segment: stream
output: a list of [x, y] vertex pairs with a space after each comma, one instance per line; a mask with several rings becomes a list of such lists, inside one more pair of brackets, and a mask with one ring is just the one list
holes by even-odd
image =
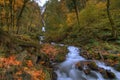
[[[68, 46], [68, 51], [69, 51], [67, 55], [66, 56], [66, 60], [58, 65], [55, 66], [57, 66], [57, 70], [55, 70], [55, 72], [57, 75], [57, 80], [106, 80], [106, 79], [104, 79], [102, 75], [99, 71], [92, 70], [91, 69], [90, 74], [84, 74], [86, 73], [82, 70], [80, 70], [76, 67], [76, 63], [80, 62], [81, 61], [88, 61], [88, 60], [81, 56], [80, 55], [80, 49], [78, 47], [72, 46]], [[99, 62], [101, 61], [94, 60], [95, 64], [96, 62], [96, 64], [99, 68], [103, 68], [104, 70], [108, 70], [115, 74], [116, 78], [114, 79], [109, 79], [111, 78], [107, 79], [107, 80], [120, 80], [120, 72], [116, 71], [115, 69], [111, 67], [106, 65], [104, 62]], [[42, 32], [45, 33], [46, 31], [45, 26], [45, 22], [43, 17], [42, 18], [43, 26], [42, 28]], [[44, 35], [40, 35], [42, 36], [39, 36], [40, 40], [40, 44], [42, 44], [44, 40]], [[44, 14], [43, 14], [46, 8], [45, 6], [41, 8], [42, 12], [41, 10], [42, 14], [41, 12], [42, 17]], [[59, 46], [64, 46], [64, 44], [59, 44]], [[51, 44], [53, 45], [57, 45], [53, 42]], [[93, 60], [89, 60], [92, 61], [93, 61]], [[85, 66], [84, 68], [86, 68]]]
[[[104, 79], [102, 74], [98, 71], [92, 70], [91, 69], [90, 74], [84, 74], [86, 73], [82, 70], [79, 70], [76, 66], [77, 63], [81, 61], [93, 61], [93, 60], [88, 60], [81, 56], [80, 55], [80, 49], [78, 47], [72, 46], [68, 46], [67, 48], [69, 52], [68, 53], [66, 56], [66, 60], [58, 65], [56, 66], [58, 67], [56, 71], [55, 69], [55, 73], [57, 74], [57, 80], [106, 80], [106, 79]], [[96, 62], [96, 65], [100, 68], [104, 68], [102, 69], [110, 71], [115, 74], [116, 78], [114, 79], [109, 79], [111, 78], [107, 79], [107, 80], [120, 80], [120, 72], [117, 71], [113, 68], [109, 66], [108, 66], [103, 62], [97, 61], [99, 60], [94, 60], [95, 64]], [[40, 38], [40, 44], [42, 44], [44, 40], [44, 36], [42, 35], [38, 37]], [[57, 44], [53, 42], [51, 42], [52, 45], [67, 46], [63, 44]], [[46, 30], [44, 26], [43, 25], [42, 29], [43, 34]], [[86, 68], [85, 66], [84, 68]]]
[[[57, 80], [107, 80], [105, 79], [104, 79], [101, 73], [97, 71], [92, 70], [91, 69], [90, 74], [86, 75], [84, 72], [84, 71], [78, 69], [75, 65], [77, 62], [82, 61], [87, 61], [86, 59], [79, 55], [80, 53], [80, 49], [74, 46], [68, 46], [68, 50], [69, 50], [68, 54], [66, 56], [66, 60], [58, 65], [57, 64], [58, 68], [59, 69], [55, 70], [55, 72], [57, 75]], [[99, 62], [101, 61], [94, 60], [98, 67], [102, 68], [106, 70], [110, 70], [111, 72], [115, 74], [116, 78], [117, 79], [106, 79], [109, 80], [120, 80], [120, 72], [119, 72], [115, 70], [111, 67], [106, 65], [104, 62]]]

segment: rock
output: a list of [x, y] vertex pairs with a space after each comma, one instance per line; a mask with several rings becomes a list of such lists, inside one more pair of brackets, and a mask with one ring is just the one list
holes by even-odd
[[57, 75], [53, 70], [52, 73], [52, 80], [57, 80]]
[[82, 66], [81, 62], [76, 63], [75, 65], [79, 70], [83, 70], [83, 64]]
[[107, 79], [108, 77], [108, 76], [105, 69], [104, 68], [100, 68], [97, 70], [101, 73], [103, 77]]
[[90, 69], [94, 70], [98, 70], [98, 67], [95, 62], [92, 61], [91, 63], [90, 61], [88, 65]]
[[83, 70], [85, 74], [90, 74], [90, 68], [88, 66], [84, 66], [84, 70]]
[[108, 79], [111, 78], [109, 79], [114, 79], [116, 77], [114, 73], [109, 70], [106, 70], [102, 68], [99, 68], [99, 72], [101, 73], [104, 78]]
[[112, 79], [116, 77], [114, 73], [109, 70], [106, 70], [106, 72], [109, 78], [113, 78]]
[[[96, 71], [91, 71], [89, 75], [90, 76], [97, 79], [98, 77], [96, 73], [94, 72]], [[88, 78], [88, 80], [89, 80], [89, 79]]]

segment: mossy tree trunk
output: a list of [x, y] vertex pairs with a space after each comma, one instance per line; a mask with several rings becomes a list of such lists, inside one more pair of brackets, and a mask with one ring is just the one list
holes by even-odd
[[17, 32], [16, 32], [18, 35], [20, 28], [20, 20], [22, 16], [22, 14], [26, 6], [27, 2], [29, 2], [29, 0], [24, 0], [24, 2], [19, 14], [17, 18], [17, 23], [16, 24], [17, 28]]
[[76, 0], [72, 0], [72, 2], [73, 2], [76, 15], [78, 23], [79, 26], [80, 23], [79, 18], [79, 14], [77, 2]]
[[107, 0], [107, 6], [106, 4], [107, 8], [107, 13], [109, 21], [111, 25], [112, 29], [111, 33], [113, 38], [116, 39], [117, 39], [118, 35], [117, 33], [117, 29], [114, 22], [110, 13], [110, 0]]

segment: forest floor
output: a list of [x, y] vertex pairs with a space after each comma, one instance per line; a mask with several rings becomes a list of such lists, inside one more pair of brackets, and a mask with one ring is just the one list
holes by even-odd
[[[3, 80], [25, 80], [23, 79], [32, 80], [50, 80], [54, 78], [55, 78], [55, 74], [53, 68], [54, 70], [54, 65], [51, 65], [51, 62], [54, 62], [59, 63], [65, 60], [66, 54], [68, 53], [67, 48], [66, 46], [52, 45], [48, 43], [41, 44], [40, 45], [38, 40], [31, 39], [30, 36], [24, 35], [12, 35], [12, 36], [7, 33], [3, 32], [0, 36], [0, 75], [0, 79]], [[97, 60], [101, 60], [105, 62], [106, 64], [111, 66], [115, 68], [116, 70], [120, 71], [120, 51], [119, 46], [116, 42], [112, 43], [97, 41], [93, 41], [93, 43], [90, 43], [86, 45], [77, 46], [81, 48], [81, 53], [79, 54], [87, 59]], [[72, 45], [74, 45], [73, 43]]]
[[31, 40], [30, 36], [24, 35], [11, 35], [5, 32], [1, 32], [0, 37], [0, 80], [51, 80], [54, 69], [53, 71], [53, 65], [51, 65], [51, 62], [57, 61], [55, 62], [61, 62], [65, 60], [65, 56], [67, 52], [67, 48], [65, 47], [61, 47], [57, 45], [54, 45], [54, 46], [48, 43], [40, 44], [38, 40], [32, 39]]

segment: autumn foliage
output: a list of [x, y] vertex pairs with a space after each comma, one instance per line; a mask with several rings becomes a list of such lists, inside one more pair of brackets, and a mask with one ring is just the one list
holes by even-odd
[[41, 50], [41, 52], [46, 54], [47, 55], [51, 58], [56, 58], [54, 57], [58, 54], [58, 50], [59, 49], [55, 48], [55, 46], [48, 44], [44, 44]]
[[13, 54], [13, 56], [11, 56], [7, 58], [0, 58], [0, 68], [5, 67], [11, 66], [14, 65], [18, 66], [21, 65], [21, 62], [16, 60], [16, 58]]
[[[7, 71], [4, 72], [8, 71], [5, 69], [9, 69], [8, 70], [12, 68], [14, 66], [16, 66], [16, 72], [13, 71], [13, 78], [16, 80], [23, 80], [23, 78], [19, 75], [22, 75], [24, 72], [30, 75], [31, 76], [31, 80], [45, 80], [46, 75], [41, 67], [41, 69], [36, 69], [33, 64], [31, 60], [26, 60], [26, 62], [24, 62], [28, 65], [24, 66], [22, 64], [22, 62], [21, 62], [17, 60], [16, 61], [16, 57], [17, 56], [14, 55], [10, 56], [6, 58], [4, 57], [0, 58], [0, 68]], [[7, 80], [7, 78], [6, 78], [4, 74], [3, 76], [4, 73], [1, 75], [0, 73], [0, 78]]]

